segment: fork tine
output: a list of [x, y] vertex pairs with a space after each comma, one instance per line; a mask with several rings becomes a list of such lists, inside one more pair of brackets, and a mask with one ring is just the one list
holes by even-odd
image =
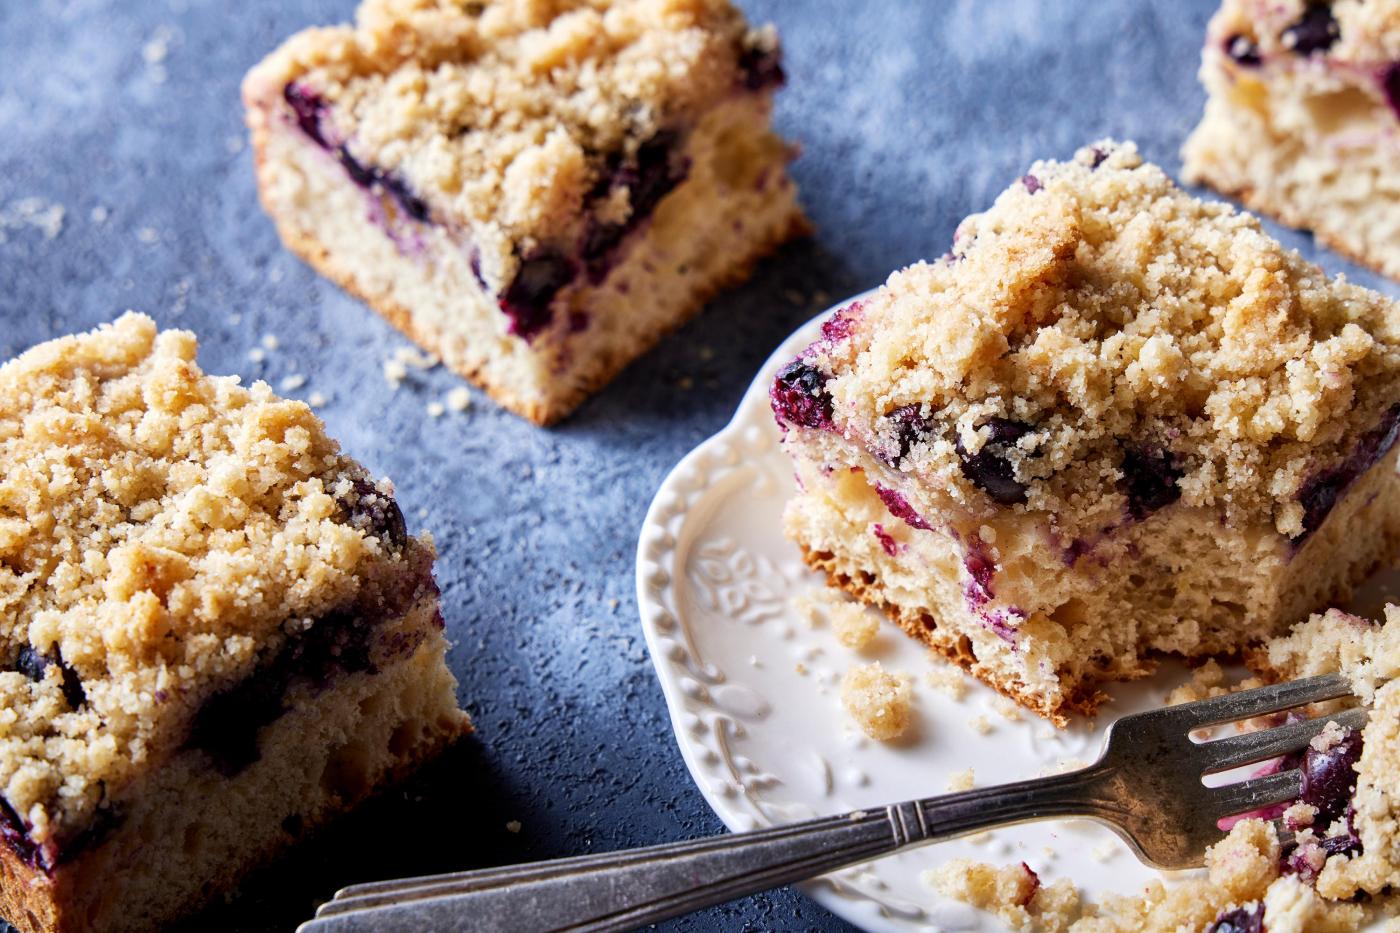
[[1206, 762], [1203, 773], [1212, 774], [1275, 757], [1302, 749], [1332, 721], [1350, 729], [1359, 729], [1366, 723], [1367, 711], [1361, 707], [1355, 707], [1334, 715], [1318, 717], [1273, 728], [1203, 743], [1196, 748]]
[[1277, 773], [1211, 789], [1207, 798], [1215, 808], [1214, 812], [1220, 818], [1246, 813], [1297, 798], [1302, 793], [1302, 773], [1295, 768]]
[[1342, 674], [1331, 674], [1302, 679], [1238, 692], [1211, 699], [1169, 708], [1160, 712], [1192, 729], [1250, 718], [1307, 704], [1346, 696], [1352, 693], [1350, 681]]

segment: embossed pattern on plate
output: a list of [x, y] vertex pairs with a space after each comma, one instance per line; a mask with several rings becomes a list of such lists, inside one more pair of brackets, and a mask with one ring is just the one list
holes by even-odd
[[[1187, 676], [1170, 665], [1149, 682], [1115, 687], [1105, 717], [1060, 731], [1028, 713], [1007, 719], [996, 693], [969, 678], [965, 697], [955, 700], [925, 680], [925, 673], [943, 665], [887, 622], [870, 650], [858, 654], [840, 645], [828, 627], [808, 625], [791, 606], [793, 596], [822, 587], [821, 577], [807, 569], [781, 529], [782, 509], [793, 490], [791, 470], [768, 404], [767, 388], [778, 369], [817, 336], [826, 312], [793, 333], [761, 368], [729, 425], [686, 456], [663, 482], [646, 516], [638, 545], [637, 586], [642, 625], [684, 759], [699, 788], [726, 826], [739, 831], [945, 792], [951, 775], [973, 768], [978, 786], [1024, 778], [1096, 757], [1109, 718], [1160, 705], [1167, 691]], [[1108, 892], [1130, 893], [1158, 874], [1140, 864], [1110, 831], [1086, 820], [1025, 824], [895, 855], [820, 878], [802, 888], [822, 905], [866, 930], [989, 933], [1008, 929], [997, 918], [942, 897], [922, 882], [921, 873], [958, 856], [999, 864], [1026, 862], [1047, 882], [1071, 877], [1091, 899]], [[870, 741], [851, 724], [839, 703], [839, 679], [849, 667], [872, 660], [913, 677], [917, 726], [896, 744]]]

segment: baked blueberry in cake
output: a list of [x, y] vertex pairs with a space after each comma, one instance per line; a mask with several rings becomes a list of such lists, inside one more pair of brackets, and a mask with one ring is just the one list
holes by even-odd
[[277, 398], [267, 386], [208, 376], [197, 366], [195, 337], [131, 313], [94, 332], [41, 344], [0, 368], [0, 761], [0, 915], [23, 932], [155, 930], [220, 894], [296, 839], [432, 757], [469, 729], [448, 670], [430, 540], [409, 535], [390, 488], [340, 452], [306, 404]]
[[262, 201], [289, 247], [509, 408], [540, 424], [555, 421], [786, 239], [807, 229], [786, 166], [794, 152], [770, 127], [773, 94], [785, 80], [774, 30], [750, 28], [728, 0], [365, 0], [354, 24], [297, 34], [250, 72], [243, 85]]
[[1395, 0], [1226, 0], [1209, 25], [1200, 75], [1209, 95], [1203, 120], [1184, 148], [1186, 179], [1206, 184], [1292, 226], [1307, 228], [1335, 249], [1391, 277], [1400, 279], [1400, 64], [1400, 3]]
[[1102, 682], [1142, 677], [1161, 653], [1190, 658], [1238, 651], [1342, 596], [1400, 542], [1395, 440], [1400, 432], [1400, 308], [1383, 296], [1326, 275], [1263, 233], [1254, 217], [1188, 196], [1127, 144], [1104, 141], [1063, 162], [1038, 162], [986, 211], [961, 223], [950, 256], [897, 272], [871, 297], [838, 311], [813, 344], [780, 371], [771, 389], [773, 409], [796, 469], [798, 492], [786, 510], [785, 526], [812, 566], [1005, 694], [1058, 723], [1099, 706]]

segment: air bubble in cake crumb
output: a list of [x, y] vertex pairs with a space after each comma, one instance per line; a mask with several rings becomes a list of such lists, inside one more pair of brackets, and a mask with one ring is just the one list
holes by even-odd
[[282, 378], [279, 383], [279, 390], [285, 393], [293, 392], [304, 386], [306, 382], [306, 377], [298, 373], [293, 373]]
[[447, 407], [451, 411], [460, 413], [465, 411], [471, 406], [471, 397], [469, 391], [464, 387], [457, 387], [448, 392], [445, 399]]
[[505, 827], [507, 831], [513, 834], [518, 834], [522, 828], [522, 823], [516, 819], [506, 822]]
[[968, 768], [962, 771], [956, 772], [949, 775], [946, 788], [951, 792], [961, 792], [970, 790], [975, 787], [975, 773], [973, 768]]

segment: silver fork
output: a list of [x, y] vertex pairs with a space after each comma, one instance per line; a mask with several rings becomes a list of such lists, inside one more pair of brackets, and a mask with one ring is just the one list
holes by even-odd
[[1206, 787], [1201, 778], [1301, 750], [1330, 720], [1353, 729], [1365, 724], [1365, 709], [1358, 708], [1201, 743], [1191, 738], [1194, 731], [1350, 695], [1349, 681], [1338, 674], [1289, 682], [1124, 717], [1110, 725], [1098, 762], [1077, 771], [738, 834], [531, 864], [350, 886], [338, 892], [298, 933], [350, 933], [354, 931], [621, 931], [842, 868], [922, 843], [945, 840], [996, 826], [1043, 819], [1082, 817], [1106, 823], [1147, 863], [1166, 870], [1200, 866], [1205, 848], [1222, 837], [1219, 821], [1299, 797], [1302, 777], [1296, 768], [1217, 787]]

